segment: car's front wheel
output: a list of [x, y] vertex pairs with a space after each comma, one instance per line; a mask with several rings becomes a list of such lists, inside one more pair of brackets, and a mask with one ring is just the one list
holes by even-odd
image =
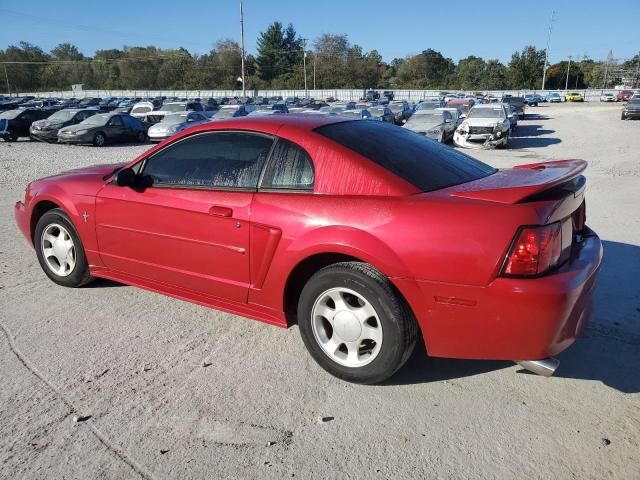
[[147, 135], [143, 130], [139, 131], [136, 138], [139, 143], [143, 143], [145, 142], [147, 138]]
[[336, 377], [355, 383], [372, 384], [380, 382], [390, 377], [406, 362], [413, 350], [416, 341], [418, 329], [416, 321], [404, 299], [396, 292], [388, 279], [380, 272], [368, 264], [357, 262], [345, 262], [328, 266], [315, 273], [303, 288], [298, 305], [298, 322], [302, 338], [311, 355], [321, 367]]
[[89, 268], [81, 241], [72, 222], [62, 209], [54, 209], [45, 213], [37, 222], [34, 234], [34, 245], [39, 263], [47, 276], [57, 284], [69, 287], [79, 287], [90, 282], [92, 278], [89, 273]]

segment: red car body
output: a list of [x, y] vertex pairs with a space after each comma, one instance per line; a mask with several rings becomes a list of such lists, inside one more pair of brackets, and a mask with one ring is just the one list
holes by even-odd
[[621, 101], [626, 102], [630, 99], [633, 94], [633, 92], [628, 90], [619, 91], [616, 97], [616, 101]]
[[[414, 185], [359, 154], [317, 133], [315, 128], [346, 120], [338, 117], [293, 115], [236, 119], [200, 125], [184, 131], [147, 151], [127, 165], [134, 165], [173, 142], [201, 132], [226, 130], [258, 132], [289, 140], [305, 148], [314, 162], [315, 182], [312, 192], [231, 191], [179, 188], [148, 188], [142, 191], [113, 184], [114, 165], [86, 167], [30, 183], [23, 202], [16, 203], [15, 216], [22, 233], [33, 244], [34, 224], [43, 212], [56, 206], [66, 211], [81, 238], [92, 275], [118, 281], [284, 327], [291, 323], [290, 313], [301, 283], [312, 271], [334, 261], [353, 259], [371, 264], [387, 277], [413, 310], [430, 356], [485, 359], [540, 359], [556, 354], [571, 344], [588, 322], [593, 288], [603, 253], [599, 237], [584, 225], [584, 182], [578, 182], [587, 163], [577, 160], [558, 161], [502, 170], [475, 181], [423, 193]], [[550, 272], [528, 278], [503, 276], [505, 262], [522, 226], [545, 225], [555, 222], [562, 227], [562, 262]]]

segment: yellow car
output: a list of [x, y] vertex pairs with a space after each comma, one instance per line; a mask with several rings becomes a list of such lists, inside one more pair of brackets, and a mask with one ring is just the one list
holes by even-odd
[[570, 102], [584, 102], [584, 98], [582, 94], [578, 92], [570, 92], [566, 94], [565, 95], [565, 101]]

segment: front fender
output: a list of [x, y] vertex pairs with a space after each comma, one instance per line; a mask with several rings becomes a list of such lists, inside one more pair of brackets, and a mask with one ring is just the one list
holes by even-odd
[[[58, 183], [46, 183], [40, 187], [34, 190], [28, 204], [28, 213], [30, 221], [32, 238], [37, 220], [38, 205], [44, 202], [50, 202], [57, 205], [65, 212], [73, 224], [82, 243], [89, 265], [103, 265], [98, 253], [95, 229], [95, 195], [69, 192]], [[31, 243], [35, 243], [33, 237]]]

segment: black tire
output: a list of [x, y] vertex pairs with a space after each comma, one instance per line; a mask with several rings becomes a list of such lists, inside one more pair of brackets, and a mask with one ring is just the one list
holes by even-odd
[[139, 143], [143, 143], [145, 142], [147, 138], [147, 135], [143, 130], [139, 131], [136, 138]]
[[16, 142], [18, 139], [18, 135], [16, 131], [14, 130], [8, 130], [5, 140], [9, 142]]
[[[75, 288], [83, 286], [92, 281], [89, 271], [89, 267], [82, 243], [73, 224], [65, 212], [61, 209], [52, 209], [44, 214], [37, 222], [34, 234], [34, 245], [37, 257], [41, 267], [47, 276], [55, 283], [63, 286]], [[54, 273], [47, 264], [42, 251], [42, 239], [43, 233], [51, 224], [58, 224], [64, 227], [68, 232], [74, 244], [75, 254], [75, 265], [71, 273], [66, 276], [61, 276]]]
[[97, 147], [101, 147], [105, 145], [106, 143], [106, 137], [104, 133], [102, 132], [97, 132], [94, 136], [92, 144]]
[[625, 120], [625, 114], [623, 111], [621, 115], [621, 120]]
[[[405, 300], [396, 292], [388, 279], [380, 272], [370, 265], [359, 262], [344, 262], [328, 266], [315, 273], [304, 286], [298, 302], [298, 322], [301, 335], [306, 347], [313, 358], [324, 370], [337, 377], [350, 382], [364, 384], [373, 384], [381, 382], [390, 377], [407, 361], [413, 351], [418, 333], [417, 322]], [[350, 367], [339, 364], [328, 356], [320, 346], [314, 335], [312, 323], [312, 310], [317, 299], [326, 291], [337, 287], [347, 288], [356, 292], [368, 301], [377, 313], [384, 335], [379, 352], [371, 362], [361, 367]]]

